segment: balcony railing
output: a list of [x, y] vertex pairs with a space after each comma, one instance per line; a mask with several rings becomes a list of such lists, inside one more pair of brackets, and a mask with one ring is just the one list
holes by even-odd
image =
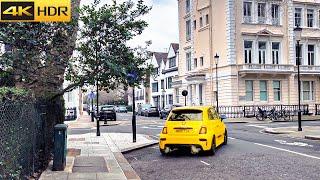
[[256, 72], [266, 71], [271, 72], [269, 71], [286, 72], [294, 72], [294, 67], [293, 65], [279, 64], [242, 64], [244, 65], [240, 65], [240, 71], [258, 71]]
[[[300, 68], [300, 72], [305, 73], [320, 73], [320, 66], [315, 66], [305, 65], [301, 65]], [[297, 71], [297, 67], [295, 67], [295, 71]]]
[[244, 16], [243, 19], [244, 23], [252, 23], [252, 16]]

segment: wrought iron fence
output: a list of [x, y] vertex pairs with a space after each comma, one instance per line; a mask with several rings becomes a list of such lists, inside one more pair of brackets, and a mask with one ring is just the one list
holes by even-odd
[[[222, 114], [226, 115], [229, 118], [242, 118], [247, 117], [247, 118], [251, 117], [255, 117], [255, 116], [258, 111], [258, 107], [262, 108], [261, 109], [269, 111], [274, 108], [278, 111], [282, 110], [286, 110], [290, 115], [290, 116], [294, 116], [298, 115], [298, 109], [299, 111], [298, 105], [252, 105], [248, 106], [219, 106], [219, 113]], [[301, 110], [303, 115], [308, 115], [311, 113], [309, 109], [309, 105], [301, 105]], [[320, 105], [319, 104], [317, 112], [318, 110], [320, 115]]]
[[63, 119], [58, 115], [61, 114], [62, 106], [57, 104], [45, 103], [35, 103], [9, 102], [0, 104], [0, 179], [25, 179], [35, 173], [40, 171], [46, 167], [51, 157], [51, 151], [53, 147], [53, 126]]

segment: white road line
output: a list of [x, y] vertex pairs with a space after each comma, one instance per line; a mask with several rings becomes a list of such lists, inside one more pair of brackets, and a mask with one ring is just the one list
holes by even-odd
[[253, 143], [256, 145], [257, 145], [270, 148], [278, 150], [287, 152], [295, 154], [302, 156], [311, 158], [320, 160], [320, 157], [312, 156], [313, 155], [308, 155], [306, 154], [293, 151], [281, 148], [279, 148], [271, 146], [258, 143]]
[[204, 161], [199, 161], [202, 163], [208, 166], [210, 166], [210, 164]]
[[264, 128], [262, 129], [267, 128], [267, 126], [255, 125], [251, 124], [253, 125], [246, 125], [246, 126], [260, 128]]
[[229, 137], [228, 138], [228, 139], [232, 139], [233, 140], [237, 138]]

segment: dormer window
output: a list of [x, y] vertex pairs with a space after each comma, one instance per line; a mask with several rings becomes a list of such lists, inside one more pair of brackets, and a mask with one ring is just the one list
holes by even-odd
[[174, 58], [170, 58], [169, 61], [169, 68], [175, 67], [176, 65], [176, 57], [172, 57]]

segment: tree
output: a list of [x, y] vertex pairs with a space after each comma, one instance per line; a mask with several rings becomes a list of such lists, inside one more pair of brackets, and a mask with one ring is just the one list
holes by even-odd
[[119, 4], [114, 0], [111, 5], [105, 4], [101, 4], [98, 2], [83, 7], [80, 12], [80, 21], [83, 23], [79, 30], [79, 36], [77, 50], [78, 56], [73, 59], [72, 66], [69, 67], [68, 72], [67, 79], [75, 83], [68, 88], [71, 88], [75, 85], [80, 85], [84, 84], [95, 85], [98, 79], [100, 89], [108, 91], [115, 89], [122, 83], [126, 88], [128, 86], [127, 75], [131, 72], [135, 72], [138, 78], [132, 83], [138, 83], [151, 72], [151, 68], [147, 65], [145, 63], [149, 57], [146, 48], [150, 44], [146, 43], [146, 47], [141, 47], [133, 48], [129, 47], [128, 42], [130, 40], [134, 37], [141, 34], [147, 25], [147, 23], [140, 18], [149, 12], [150, 8], [141, 0], [136, 3], [129, 1], [124, 2]]

